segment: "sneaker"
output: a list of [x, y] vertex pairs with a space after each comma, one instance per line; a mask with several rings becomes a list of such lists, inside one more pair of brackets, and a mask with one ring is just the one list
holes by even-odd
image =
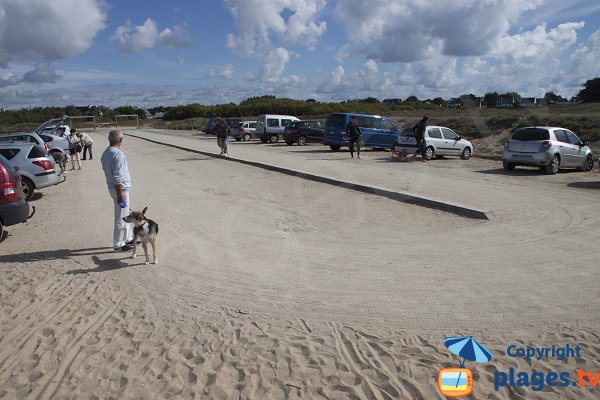
[[[133, 245], [134, 243], [133, 239], [127, 242], [126, 241], [126, 245]], [[142, 242], [139, 240], [138, 239], [137, 244], [139, 244]]]
[[130, 251], [134, 248], [130, 245], [126, 244], [120, 247], [116, 247], [115, 246], [114, 251]]

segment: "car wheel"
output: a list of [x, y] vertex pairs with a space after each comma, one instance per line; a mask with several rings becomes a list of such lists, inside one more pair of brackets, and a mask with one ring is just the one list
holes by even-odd
[[297, 141], [298, 145], [302, 146], [306, 145], [307, 141], [307, 138], [304, 136], [300, 136]]
[[239, 142], [240, 140], [241, 142], [241, 138], [239, 137], [235, 137], [235, 140]]
[[584, 165], [580, 170], [587, 172], [592, 171], [594, 166], [594, 162], [592, 156], [593, 155], [588, 155], [585, 160], [585, 164]]
[[271, 135], [269, 139], [270, 143], [276, 143], [278, 140], [278, 135]]
[[545, 166], [545, 173], [548, 174], [552, 175], [556, 174], [559, 170], [560, 166], [560, 159], [558, 155], [555, 155], [549, 164]]
[[461, 155], [461, 157], [463, 160], [467, 160], [469, 159], [471, 155], [471, 151], [469, 147], [465, 147]]
[[506, 161], [503, 161], [503, 166], [506, 171], [510, 171], [514, 170], [515, 166], [515, 164], [514, 163], [510, 163]]
[[244, 134], [244, 138], [243, 136], [244, 141], [250, 141], [251, 139], [251, 135], [248, 133]]
[[336, 145], [331, 145], [329, 146], [332, 151], [339, 151], [341, 147], [342, 146]]
[[434, 154], [434, 149], [431, 147], [427, 147], [425, 153], [425, 157], [423, 157], [427, 160], [431, 160], [433, 158]]
[[28, 178], [24, 177], [22, 177], [21, 182], [23, 194], [25, 198], [25, 201], [29, 202], [32, 199], [35, 187], [33, 183]]
[[286, 144], [289, 146], [293, 145], [294, 143], [294, 142], [290, 140], [286, 140]]

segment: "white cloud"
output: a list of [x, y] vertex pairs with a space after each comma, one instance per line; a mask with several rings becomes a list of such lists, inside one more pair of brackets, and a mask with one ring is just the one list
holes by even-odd
[[576, 51], [571, 55], [572, 65], [569, 70], [569, 76], [571, 76], [575, 79], [571, 79], [571, 84], [578, 84], [586, 81], [586, 80], [598, 77], [599, 73], [600, 59], [600, 30], [596, 30], [587, 40], [585, 43], [578, 47]]
[[[326, 4], [326, 0], [275, 0], [266, 2], [262, 0], [225, 0], [225, 4], [233, 16], [239, 35], [227, 34], [227, 47], [247, 57], [255, 57], [263, 62], [259, 75], [260, 79], [265, 82], [273, 82], [281, 77], [290, 58], [294, 53], [290, 50], [290, 46], [299, 45], [312, 49], [327, 29], [326, 21], [316, 21], [319, 14]], [[278, 41], [280, 45], [276, 45], [273, 41]]]
[[0, 0], [0, 68], [5, 67], [13, 61], [30, 61], [47, 63], [58, 60], [72, 57], [88, 50], [97, 34], [101, 30], [105, 27], [106, 19], [106, 11], [101, 0], [26, 0]]
[[26, 72], [23, 76], [23, 82], [28, 83], [54, 83], [61, 78], [56, 72], [53, 68], [46, 64], [42, 63], [36, 63], [35, 67], [33, 70]]
[[232, 64], [226, 64], [226, 65], [214, 68], [208, 71], [207, 76], [210, 77], [217, 77], [226, 79], [230, 79], [234, 78], [234, 68]]
[[349, 46], [354, 52], [363, 53], [369, 58], [385, 62], [411, 62], [427, 58], [428, 54], [439, 53], [454, 56], [469, 56], [486, 54], [508, 30], [511, 22], [515, 21], [520, 14], [540, 4], [544, 0], [486, 0], [441, 1], [431, 0], [373, 0], [366, 2], [359, 0], [339, 0], [335, 8], [335, 14], [345, 30], [349, 39]]
[[172, 28], [166, 28], [160, 32], [155, 21], [148, 17], [143, 25], [133, 26], [130, 20], [125, 25], [117, 27], [113, 35], [112, 40], [117, 42], [121, 50], [126, 53], [133, 54], [152, 48], [159, 44], [172, 48], [190, 47], [193, 41], [186, 35], [185, 31], [182, 27], [178, 26]]

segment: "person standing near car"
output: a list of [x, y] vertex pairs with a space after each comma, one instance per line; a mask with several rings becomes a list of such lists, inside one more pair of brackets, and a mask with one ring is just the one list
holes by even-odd
[[77, 135], [77, 129], [71, 129], [71, 132], [67, 138], [69, 143], [69, 151], [72, 168], [72, 170], [75, 170], [75, 164], [76, 162], [79, 170], [81, 170], [81, 165], [79, 153], [81, 152], [82, 148], [81, 140]]
[[109, 193], [113, 201], [114, 211], [114, 224], [113, 241], [114, 251], [127, 251], [132, 249], [133, 232], [131, 224], [124, 222], [123, 218], [128, 215], [127, 207], [130, 203], [131, 179], [126, 158], [124, 153], [120, 149], [123, 139], [123, 133], [118, 129], [114, 129], [109, 132], [108, 138], [109, 140], [109, 146], [103, 153], [101, 157], [101, 163], [105, 175]]
[[217, 140], [218, 144], [221, 149], [220, 156], [228, 156], [228, 146], [229, 136], [231, 133], [231, 129], [224, 118], [220, 118], [216, 130]]
[[361, 136], [361, 132], [358, 124], [356, 116], [351, 116], [349, 121], [346, 127], [346, 131], [349, 137], [349, 146], [351, 158], [354, 158], [354, 150], [356, 145], [357, 158], [360, 159]]
[[426, 143], [424, 135], [427, 127], [428, 117], [424, 116], [421, 121], [416, 124], [413, 128], [413, 132], [415, 136], [419, 148], [418, 152], [420, 152], [422, 157], [422, 161], [426, 162]]
[[91, 138], [88, 134], [80, 132], [77, 132], [76, 136], [77, 135], [81, 142], [83, 147], [82, 154], [82, 160], [86, 160], [86, 153], [89, 152], [89, 160], [93, 160], [92, 147], [93, 142]]

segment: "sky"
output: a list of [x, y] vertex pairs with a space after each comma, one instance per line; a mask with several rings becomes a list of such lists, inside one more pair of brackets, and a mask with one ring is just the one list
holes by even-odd
[[542, 96], [549, 90], [566, 97], [576, 95], [586, 80], [600, 76], [600, 0], [154, 0], [0, 0], [0, 109], [94, 104], [111, 107], [130, 105], [143, 107], [170, 106], [195, 103], [206, 104], [237, 103], [249, 97], [266, 95], [322, 101], [338, 101], [367, 97], [404, 99], [413, 95], [421, 99], [440, 97], [447, 99], [469, 93], [481, 95], [491, 91], [516, 91], [524, 97]]

